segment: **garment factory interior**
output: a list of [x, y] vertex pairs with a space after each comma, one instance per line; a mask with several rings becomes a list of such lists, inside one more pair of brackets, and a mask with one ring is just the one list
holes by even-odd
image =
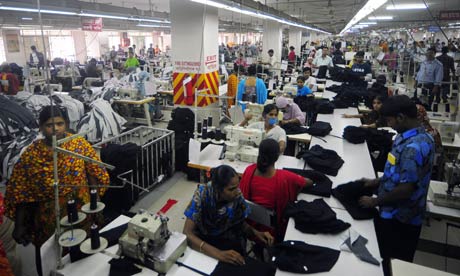
[[240, 0], [0, 0], [0, 276], [16, 276], [239, 275], [293, 275], [304, 274], [333, 275], [437, 276], [460, 275], [460, 34], [460, 0]]

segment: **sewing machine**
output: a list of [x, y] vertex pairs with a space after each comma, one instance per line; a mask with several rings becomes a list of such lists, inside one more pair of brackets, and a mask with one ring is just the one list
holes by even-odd
[[226, 151], [225, 155], [227, 159], [232, 160], [239, 160], [244, 162], [253, 163], [257, 163], [258, 151], [258, 147], [265, 136], [265, 131], [258, 129], [253, 129], [245, 128], [238, 126], [227, 126], [225, 129], [228, 141], [226, 143]]
[[455, 134], [459, 131], [460, 125], [458, 122], [447, 121], [439, 124], [439, 127], [438, 127], [441, 138], [443, 142], [445, 142], [452, 143], [455, 139]]
[[119, 241], [120, 249], [122, 254], [140, 261], [143, 265], [160, 273], [166, 273], [175, 262], [184, 252], [187, 246], [186, 236], [181, 233], [169, 231], [167, 225], [168, 218], [161, 215], [145, 213], [138, 214], [131, 219], [128, 224], [128, 228], [124, 234], [120, 237]]
[[460, 162], [459, 164], [460, 157], [457, 161], [445, 163], [444, 168], [444, 174], [446, 182], [431, 182], [429, 190], [430, 197], [435, 205], [443, 206], [447, 207], [460, 209]]
[[124, 99], [125, 98], [133, 99], [134, 100], [140, 98], [140, 95], [138, 89], [131, 87], [121, 87], [123, 88], [119, 88], [117, 92], [120, 98]]

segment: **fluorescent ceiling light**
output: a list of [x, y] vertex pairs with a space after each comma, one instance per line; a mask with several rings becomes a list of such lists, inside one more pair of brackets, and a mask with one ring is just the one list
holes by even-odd
[[130, 17], [119, 16], [103, 14], [99, 14], [87, 13], [81, 12], [83, 13], [78, 14], [79, 16], [88, 17], [99, 17], [104, 18], [115, 19], [128, 20], [129, 18]]
[[33, 18], [27, 17], [23, 17], [20, 19], [29, 21], [33, 20]]
[[367, 18], [370, 20], [391, 20], [394, 18], [391, 16], [371, 16]]
[[379, 8], [389, 0], [368, 0], [368, 1], [356, 14], [345, 27], [340, 33], [341, 34], [342, 34], [347, 30], [349, 29], [358, 22]]
[[[38, 14], [39, 10], [38, 9], [28, 8], [17, 7], [5, 6], [0, 6], [0, 10], [16, 11], [31, 12], [37, 12]], [[66, 15], [77, 15], [77, 13], [73, 12], [62, 11], [54, 10], [41, 9], [40, 12], [43, 13], [51, 14]]]
[[[247, 10], [241, 8], [220, 3], [214, 1], [206, 0], [189, 0], [193, 2], [211, 6], [242, 14], [250, 16], [254, 16], [263, 19], [276, 21], [280, 23], [289, 25], [314, 31], [330, 34], [331, 33], [327, 32], [314, 28], [304, 25], [289, 21], [288, 21], [284, 19], [275, 17], [271, 15], [265, 14], [258, 12]], [[381, 1], [383, 0], [378, 0]]]
[[135, 26], [141, 27], [154, 28], [170, 28], [170, 26], [164, 25], [159, 25], [143, 24], [139, 24]]
[[397, 4], [395, 5], [389, 5], [385, 8], [388, 10], [406, 10], [421, 9], [425, 9], [428, 7], [424, 4]]
[[375, 25], [378, 23], [376, 22], [363, 22], [359, 23], [359, 25]]
[[450, 23], [448, 24], [449, 26], [460, 25], [460, 22], [455, 22], [457, 23]]

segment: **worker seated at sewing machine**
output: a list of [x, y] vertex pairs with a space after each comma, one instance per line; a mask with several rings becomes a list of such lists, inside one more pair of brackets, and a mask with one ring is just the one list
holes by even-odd
[[187, 237], [188, 245], [192, 248], [222, 262], [226, 262], [236, 265], [243, 265], [246, 252], [246, 238], [253, 237], [270, 247], [273, 243], [274, 239], [270, 233], [257, 231], [245, 221], [249, 214], [250, 210], [238, 187], [239, 185], [239, 176], [233, 168], [227, 165], [222, 165], [211, 170], [211, 183], [199, 185], [195, 192], [191, 201], [184, 213], [186, 219], [183, 232]]
[[261, 116], [263, 120], [259, 120], [261, 117], [253, 113], [251, 109], [251, 105], [247, 106], [249, 111], [245, 113], [245, 118], [239, 125], [243, 127], [247, 126], [247, 128], [252, 129], [259, 129], [265, 133], [265, 138], [275, 139], [279, 144], [280, 148], [280, 152], [283, 153], [285, 149], [287, 140], [285, 131], [278, 125], [278, 119], [279, 111], [278, 107], [274, 104], [269, 104], [264, 106]]

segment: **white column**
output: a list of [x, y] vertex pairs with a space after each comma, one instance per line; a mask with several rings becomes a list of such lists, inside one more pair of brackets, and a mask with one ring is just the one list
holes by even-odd
[[[174, 69], [173, 79], [174, 97], [174, 103], [191, 105], [190, 101], [184, 99], [189, 96], [184, 94], [184, 90], [182, 86], [182, 81], [189, 76], [192, 77], [192, 83], [196, 91], [204, 89], [208, 89], [207, 94], [218, 94], [219, 81], [218, 72], [219, 61], [218, 56], [218, 9], [213, 7], [189, 1], [179, 0], [170, 0], [171, 32], [172, 58]], [[197, 106], [205, 106], [217, 102], [216, 98], [205, 97], [203, 98], [198, 98]]]
[[85, 32], [83, 31], [71, 31], [71, 34], [74, 41], [74, 44], [76, 56], [76, 61], [78, 61], [82, 64], [86, 62], [87, 58], [87, 53], [85, 36]]
[[288, 47], [292, 46], [296, 47], [295, 48], [296, 55], [300, 55], [300, 51], [302, 43], [301, 44], [302, 37], [302, 33], [301, 29], [293, 27], [290, 27], [289, 32], [289, 42]]
[[269, 20], [265, 20], [264, 25], [264, 29], [262, 41], [263, 45], [263, 51], [262, 55], [265, 59], [268, 58], [267, 50], [273, 49], [275, 55], [279, 62], [281, 61], [282, 47], [282, 32], [281, 25], [277, 22]]

